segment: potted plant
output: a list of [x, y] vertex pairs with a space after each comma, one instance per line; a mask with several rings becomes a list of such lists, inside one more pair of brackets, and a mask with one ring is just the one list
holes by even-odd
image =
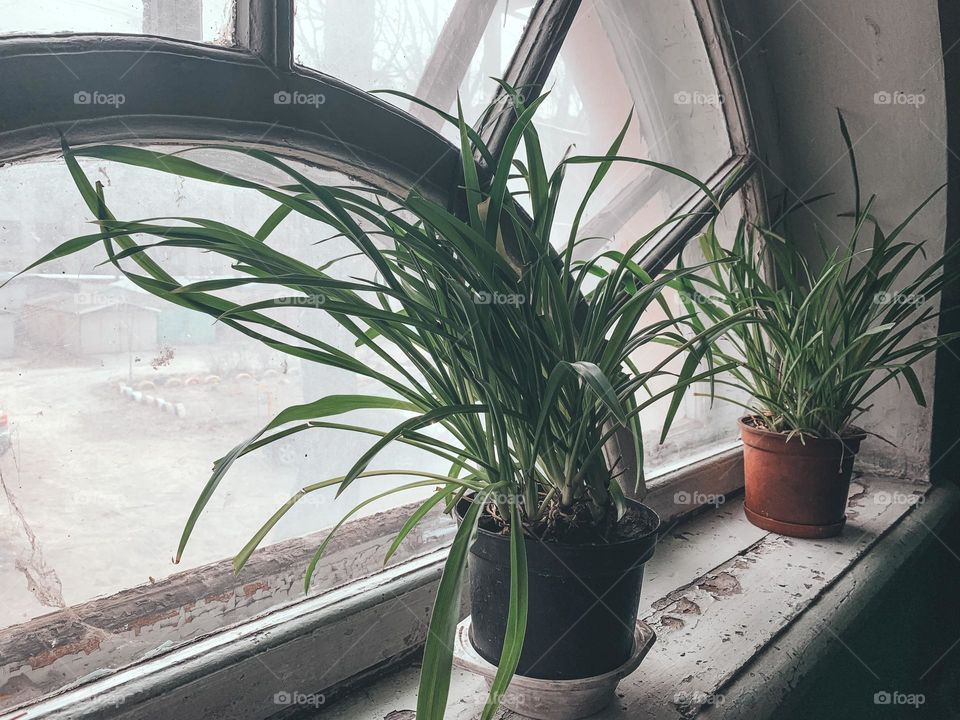
[[[641, 410], [660, 399], [670, 398], [661, 432], [666, 435], [685, 390], [726, 367], [698, 368], [713, 339], [742, 317], [734, 313], [714, 326], [690, 333], [687, 318], [670, 315], [663, 289], [704, 268], [681, 268], [651, 279], [634, 260], [652, 236], [683, 216], [675, 215], [625, 249], [580, 262], [574, 258], [579, 222], [590, 198], [614, 162], [642, 163], [687, 179], [718, 204], [706, 185], [678, 169], [617, 154], [630, 119], [604, 156], [568, 156], [548, 175], [532, 119], [545, 95], [527, 104], [506, 84], [518, 118], [497, 158], [462, 118], [440, 113], [458, 127], [463, 160], [462, 213], [454, 212], [412, 191], [407, 195], [320, 185], [277, 157], [260, 150], [225, 147], [287, 174], [290, 184], [277, 188], [202, 165], [178, 153], [167, 154], [131, 147], [64, 148], [64, 156], [84, 200], [99, 222], [98, 232], [67, 241], [34, 265], [101, 243], [110, 262], [137, 286], [165, 300], [211, 315], [232, 328], [292, 356], [352, 372], [381, 384], [383, 395], [335, 395], [285, 409], [264, 428], [219, 459], [188, 520], [178, 547], [178, 559], [207, 503], [237, 458], [294, 433], [325, 428], [349, 429], [376, 438], [345, 475], [306, 486], [277, 510], [235, 557], [238, 572], [281, 517], [306, 494], [334, 486], [339, 493], [371, 476], [398, 475], [412, 478], [355, 506], [330, 532], [306, 569], [305, 589], [332, 536], [357, 510], [389, 494], [416, 488], [434, 488], [397, 534], [387, 559], [428, 511], [439, 506], [457, 515], [459, 526], [442, 573], [423, 656], [417, 718], [442, 718], [446, 705], [461, 586], [470, 556], [474, 645], [498, 669], [482, 717], [491, 718], [514, 672], [553, 679], [595, 676], [622, 665], [631, 652], [644, 564], [653, 552], [660, 523], [655, 511], [623, 495], [621, 479], [643, 497]], [[76, 161], [82, 155], [247, 189], [277, 201], [277, 209], [254, 236], [218, 221], [187, 218], [123, 221], [110, 214], [101, 185], [92, 186]], [[334, 228], [374, 267], [373, 279], [340, 278], [271, 247], [271, 236], [291, 212]], [[268, 311], [297, 304], [328, 313], [389, 369], [379, 370], [276, 318]], [[182, 285], [149, 255], [151, 248], [200, 249], [230, 258], [235, 276]], [[597, 166], [559, 253], [550, 243], [565, 170], [574, 165]], [[415, 446], [451, 463], [446, 475], [409, 468], [370, 471], [370, 462], [394, 441]], [[334, 416], [369, 407], [407, 415], [389, 431], [334, 422]], [[603, 458], [613, 436], [630, 429], [638, 463], [629, 479]], [[244, 285], [282, 292], [243, 306], [220, 297], [217, 292]], [[641, 369], [630, 359], [652, 343], [674, 344], [665, 357]], [[666, 378], [669, 387], [641, 394], [652, 380]], [[667, 311], [658, 320], [646, 320], [645, 311], [657, 305]], [[476, 152], [491, 172], [477, 172]], [[428, 431], [435, 423], [445, 430], [443, 438]], [[523, 146], [525, 163], [514, 157]]]
[[[726, 261], [713, 265], [711, 275], [698, 286], [685, 276], [676, 283], [698, 329], [750, 307], [757, 314], [753, 322], [731, 326], [713, 354], [719, 361], [737, 364], [730, 374], [715, 381], [741, 391], [742, 396], [725, 398], [748, 410], [738, 422], [744, 446], [745, 512], [750, 522], [762, 528], [794, 537], [821, 538], [842, 532], [854, 458], [868, 433], [856, 425], [877, 390], [892, 381], [906, 383], [921, 406], [926, 400], [914, 367], [918, 361], [958, 335], [912, 337], [911, 330], [940, 316], [932, 303], [949, 278], [942, 271], [955, 250], [937, 258], [927, 257], [923, 242], [910, 242], [901, 237], [909, 224], [942, 188], [933, 192], [896, 227], [884, 232], [873, 213], [875, 195], [861, 205], [859, 174], [843, 116], [839, 120], [854, 176], [855, 202], [850, 236], [833, 249], [820, 239], [820, 256], [811, 261], [786, 226], [790, 214], [811, 201], [784, 208], [767, 228], [741, 221], [731, 247], [725, 249], [711, 227], [700, 239], [705, 258]], [[907, 270], [923, 261], [923, 270], [911, 276]]]

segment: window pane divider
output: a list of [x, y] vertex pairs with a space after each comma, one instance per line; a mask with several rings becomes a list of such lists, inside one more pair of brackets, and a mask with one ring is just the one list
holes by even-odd
[[[706, 225], [717, 217], [720, 211], [706, 195], [699, 191], [689, 199], [675, 211], [674, 216], [685, 214], [689, 216], [677, 221], [640, 263], [641, 267], [654, 278], [677, 258], [691, 239], [701, 232]], [[722, 208], [725, 201], [745, 188], [756, 172], [757, 162], [753, 156], [732, 156], [718, 169], [706, 184], [717, 199]]]
[[235, 34], [238, 44], [258, 57], [268, 66], [282, 73], [291, 72], [293, 68], [293, 17], [294, 11], [293, 0], [237, 0], [235, 11]]
[[[540, 94], [581, 4], [581, 0], [539, 0], [533, 10], [504, 76], [506, 81], [529, 97]], [[499, 156], [506, 138], [517, 119], [516, 114], [507, 108], [506, 93], [499, 87], [493, 99], [493, 108], [500, 108], [497, 114], [483, 130], [482, 137], [494, 157]]]

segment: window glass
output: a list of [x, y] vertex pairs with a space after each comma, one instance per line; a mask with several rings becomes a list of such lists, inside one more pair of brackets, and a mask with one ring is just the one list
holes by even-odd
[[[535, 115], [548, 172], [567, 155], [604, 155], [632, 112], [632, 120], [618, 154], [665, 163], [680, 168], [705, 182], [730, 157], [731, 147], [719, 95], [691, 3], [647, 3], [628, 0], [599, 0], [583, 2], [543, 89], [550, 94]], [[590, 202], [580, 224], [575, 257], [583, 261], [607, 250], [624, 250], [657, 227], [697, 191], [692, 183], [648, 166], [622, 162], [614, 164]], [[704, 384], [687, 392], [666, 443], [659, 445], [660, 429], [669, 406], [669, 398], [658, 401], [642, 413], [646, 470], [652, 475], [693, 459], [693, 454], [710, 454], [737, 440], [736, 406], [702, 397], [710, 388]], [[597, 165], [568, 165], [560, 202], [551, 239], [557, 248], [566, 247], [577, 208], [593, 177]], [[648, 344], [634, 359], [641, 370], [650, 368], [669, 353], [669, 347]], [[730, 236], [742, 211], [736, 202], [729, 204], [717, 229], [721, 236]], [[676, 315], [685, 312], [675, 292], [666, 290], [666, 298]], [[654, 306], [640, 324], [651, 324], [666, 317]], [[688, 265], [698, 262], [695, 241], [683, 253]], [[653, 392], [666, 387], [667, 379], [652, 383]], [[679, 372], [683, 359], [666, 369]], [[525, 162], [522, 144], [518, 157]]]
[[[0, 654], [4, 654], [5, 630], [52, 612], [137, 587], [143, 592], [173, 575], [233, 557], [271, 514], [304, 485], [344, 474], [376, 437], [338, 430], [311, 430], [251, 453], [232, 467], [199, 521], [180, 565], [171, 563], [184, 522], [210, 473], [212, 462], [260, 429], [283, 408], [333, 394], [387, 394], [371, 381], [275, 352], [210, 318], [144, 294], [103, 260], [103, 249], [97, 247], [19, 276], [0, 291], [0, 543], [0, 588]], [[0, 283], [66, 239], [91, 232], [90, 218], [61, 158], [0, 167]], [[81, 161], [89, 179], [103, 183], [108, 204], [117, 217], [130, 220], [171, 215], [214, 218], [254, 233], [276, 205], [259, 194], [100, 161]], [[299, 552], [313, 552], [324, 536], [314, 536], [284, 555], [284, 590], [251, 595], [262, 581], [248, 566], [235, 580], [227, 567], [228, 589], [238, 588], [237, 612], [208, 613], [206, 622], [187, 620], [109, 639], [124, 649], [68, 666], [75, 676], [54, 678], [61, 685], [91, 671], [129, 662], [157, 646], [183, 640], [283, 602], [301, 599], [306, 560], [290, 560]], [[358, 502], [413, 478], [392, 476], [359, 479], [334, 503], [334, 487], [305, 496], [270, 534], [262, 547], [329, 529]], [[334, 232], [294, 213], [281, 224], [269, 242], [315, 267], [352, 252], [343, 238], [317, 242]], [[350, 544], [335, 567], [321, 573], [311, 592], [323, 591], [381, 568], [386, 549], [361, 533], [349, 533]], [[302, 306], [279, 309], [272, 315], [369, 363], [382, 362], [319, 309]], [[210, 253], [156, 249], [150, 254], [182, 282], [237, 274], [220, 257]], [[370, 469], [407, 468], [445, 473], [450, 464], [397, 442]], [[51, 690], [51, 673], [67, 672], [58, 664], [11, 683], [19, 691], [1, 696], [0, 707]], [[410, 415], [365, 410], [331, 420], [389, 429]], [[379, 513], [430, 494], [427, 489], [389, 496], [365, 508], [357, 517]], [[337, 277], [373, 277], [369, 267], [356, 257], [329, 268]], [[254, 284], [218, 293], [238, 303], [264, 299]], [[357, 185], [345, 176], [306, 168], [320, 183]], [[414, 533], [403, 554], [427, 550]], [[370, 537], [388, 532], [375, 522]], [[35, 629], [11, 630], [28, 638]], [[135, 622], [137, 605], [126, 609]]]
[[228, 46], [233, 44], [233, 0], [33, 0], [26, 2], [19, 0], [0, 0], [0, 35], [67, 33], [111, 33], [156, 35], [178, 39]]
[[[627, 0], [604, 0], [583, 2], [544, 88], [551, 94], [537, 112], [548, 169], [566, 154], [604, 155], [632, 110], [633, 120], [619, 153], [673, 165], [705, 181], [729, 156], [731, 149], [720, 98], [691, 3], [650, 3]], [[581, 223], [579, 237], [600, 236], [579, 246], [580, 257], [594, 256], [613, 239], [640, 237], [688, 198], [695, 188], [687, 182], [642, 165], [618, 163], [612, 167], [599, 191], [595, 194]], [[581, 197], [589, 184], [594, 166], [570, 166], [564, 185], [573, 198]], [[565, 245], [577, 203], [563, 203], [557, 218], [554, 244]]]
[[[390, 89], [414, 95], [444, 110], [454, 110], [458, 90], [463, 98], [465, 117], [473, 123], [492, 97], [495, 86], [490, 77], [502, 77], [528, 18], [534, 0], [357, 0], [347, 3], [330, 0], [301, 1], [296, 4], [295, 27], [295, 62], [346, 81], [363, 90]], [[413, 113], [435, 128], [442, 127], [434, 114], [400, 97], [384, 94], [384, 99]]]
[[[238, 461], [202, 516], [181, 565], [170, 564], [181, 529], [216, 459], [260, 428], [282, 408], [333, 393], [383, 393], [366, 380], [273, 352], [227, 327], [141, 293], [93, 250], [25, 273], [0, 291], [0, 540], [7, 550], [0, 553], [0, 656], [9, 637], [42, 639], [44, 617], [172, 580], [183, 582], [233, 556], [279, 505], [305, 484], [342, 474], [373, 439], [345, 431], [323, 430], [298, 434]], [[690, 3], [649, 3], [632, 0], [586, 0], [545, 86], [551, 94], [537, 116], [549, 169], [572, 147], [576, 154], [603, 154], [633, 107], [635, 116], [620, 153], [674, 164], [705, 180], [730, 154], [730, 145], [716, 86]], [[490, 77], [503, 75], [528, 20], [534, 0], [303, 0], [295, 6], [296, 61], [366, 89], [396, 88], [453, 111], [459, 92], [468, 122], [475, 123], [497, 87]], [[233, 43], [233, 0], [76, 0], [69, 2], [0, 0], [1, 35], [66, 32], [144, 33], [224, 45]], [[0, 670], [0, 709], [298, 598], [304, 563], [294, 566], [283, 556], [286, 590], [260, 589], [248, 573], [233, 581], [235, 608], [201, 622], [202, 609], [159, 628], [128, 625], [121, 636], [97, 628], [96, 643], [110, 653], [88, 653], [83, 662]], [[0, 166], [0, 282], [64, 240], [90, 231], [89, 216], [61, 159]], [[112, 211], [126, 219], [172, 215], [216, 218], [254, 232], [275, 206], [258, 194], [101, 162], [82, 162], [91, 179], [102, 181]], [[580, 229], [579, 259], [627, 246], [663, 220], [693, 192], [690, 184], [636, 165], [617, 164], [591, 203]], [[735, 440], [737, 408], [700, 397], [707, 385], [687, 394], [666, 444], [657, 445], [668, 400], [652, 405], [643, 415], [647, 472], [654, 473]], [[264, 548], [295, 541], [313, 550], [317, 532], [330, 527], [358, 501], [399, 483], [397, 476], [357, 482], [335, 503], [332, 489], [308, 495], [267, 537]], [[351, 244], [296, 214], [283, 222], [275, 236], [285, 251], [317, 266], [349, 254]], [[382, 362], [320, 310], [303, 306], [277, 309], [274, 314], [369, 364]], [[351, 533], [340, 564], [313, 586], [316, 593], [371, 572], [384, 548]], [[234, 274], [217, 255], [160, 249], [151, 252], [183, 282]], [[374, 468], [401, 468], [446, 472], [448, 465], [406, 446], [396, 444]], [[361, 512], [379, 523], [399, 505], [429, 494], [427, 490], [384, 498]], [[578, 165], [567, 172], [566, 197], [583, 195], [593, 168]], [[424, 536], [411, 536], [411, 553], [442, 545], [450, 535], [429, 526]], [[564, 245], [577, 203], [561, 202], [554, 243]], [[391, 102], [456, 139], [432, 114], [400, 98], [383, 96]], [[358, 258], [345, 258], [332, 271], [343, 278], [371, 275], [371, 269]], [[390, 427], [399, 419], [375, 412], [357, 412], [344, 422]], [[336, 173], [303, 168], [319, 182], [357, 184]], [[264, 295], [238, 287], [220, 294], [236, 301], [260, 300]], [[735, 204], [726, 211], [720, 233], [730, 233], [742, 209]], [[661, 357], [648, 345], [636, 363], [648, 369]], [[698, 251], [690, 246], [683, 257], [696, 263]], [[667, 296], [672, 308], [681, 311], [680, 298]]]
[[[652, 476], [706, 457], [736, 443], [739, 437], [736, 419], [744, 413], [739, 406], [720, 398], [728, 398], [743, 401], [747, 400], [733, 388], [718, 384], [714, 388], [717, 398], [711, 399], [710, 382], [701, 382], [691, 386], [684, 395], [665, 442], [660, 445], [660, 432], [670, 404], [670, 396], [662, 398], [642, 411], [641, 418], [644, 435], [645, 469]], [[724, 209], [716, 224], [717, 237], [727, 246], [732, 241], [743, 210], [738, 198], [733, 198]], [[631, 357], [641, 370], [650, 368], [669, 354], [672, 348], [655, 344], [649, 344]], [[705, 259], [695, 237], [683, 251], [684, 266], [689, 267], [704, 263]], [[688, 312], [677, 291], [667, 288], [663, 297], [674, 316], [682, 316]], [[665, 319], [666, 315], [657, 304], [647, 311], [640, 324], [647, 325]], [[654, 394], [670, 385], [674, 377], [656, 378], [649, 387]], [[666, 370], [677, 373], [682, 369], [683, 356], [670, 362]], [[709, 295], [710, 291], [698, 284], [699, 292]], [[666, 272], [677, 267], [673, 262]], [[701, 273], [707, 278], [710, 274], [708, 270]], [[637, 397], [641, 399], [647, 395], [643, 393]], [[701, 371], [707, 370], [705, 363]]]
[[[466, 73], [460, 81], [458, 92], [463, 109], [464, 118], [468, 124], [475, 127], [499, 88], [494, 78], [503, 78], [529, 19], [533, 1], [515, 0], [498, 0], [482, 38], [473, 55]], [[432, 102], [456, 116], [456, 97], [435, 97]], [[453, 124], [442, 122], [442, 134], [459, 146], [459, 134]], [[434, 127], [438, 126], [435, 113], [427, 112], [421, 116]]]

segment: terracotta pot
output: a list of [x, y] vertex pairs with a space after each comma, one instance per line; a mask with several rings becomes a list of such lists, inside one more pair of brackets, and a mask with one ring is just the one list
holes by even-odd
[[788, 536], [804, 538], [823, 538], [839, 535], [845, 523], [845, 513], [854, 458], [866, 434], [859, 430], [842, 439], [825, 439], [795, 436], [788, 440], [786, 435], [755, 426], [749, 416], [738, 420], [744, 450], [745, 499], [744, 508], [747, 518], [756, 526]]

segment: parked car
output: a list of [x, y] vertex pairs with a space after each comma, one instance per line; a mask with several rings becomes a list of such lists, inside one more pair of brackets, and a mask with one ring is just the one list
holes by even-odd
[[8, 417], [6, 413], [0, 410], [0, 456], [4, 455], [10, 448], [12, 444], [11, 439]]

